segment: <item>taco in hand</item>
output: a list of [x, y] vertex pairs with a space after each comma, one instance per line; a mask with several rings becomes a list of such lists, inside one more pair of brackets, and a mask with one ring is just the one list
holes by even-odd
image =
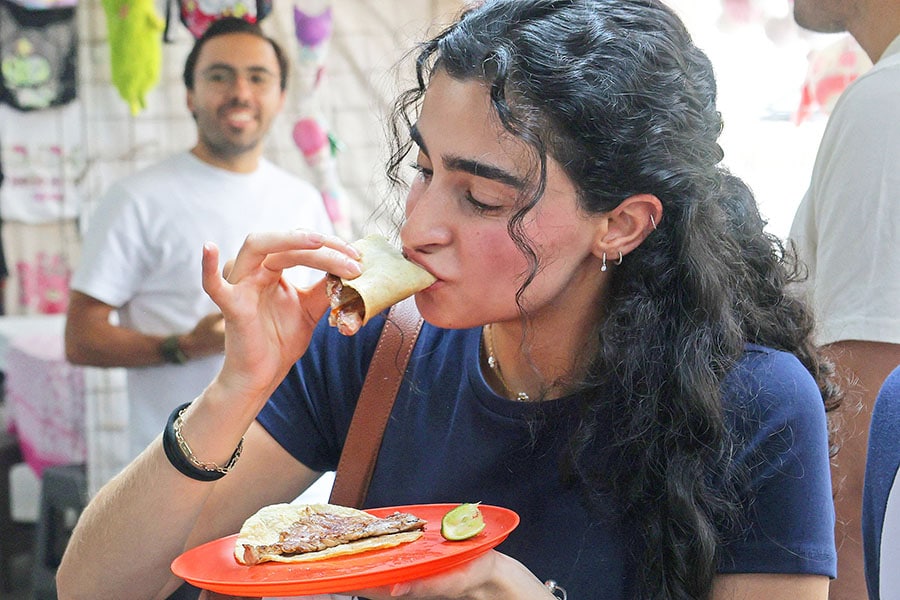
[[331, 306], [329, 324], [336, 327], [344, 335], [353, 335], [375, 315], [406, 298], [426, 288], [436, 281], [435, 277], [419, 266], [405, 258], [402, 253], [381, 236], [371, 235], [351, 244], [360, 252], [362, 274], [354, 279], [346, 279], [327, 274], [327, 291]]

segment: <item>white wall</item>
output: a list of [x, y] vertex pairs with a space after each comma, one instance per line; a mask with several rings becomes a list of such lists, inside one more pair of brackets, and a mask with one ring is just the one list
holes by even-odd
[[807, 188], [815, 156], [827, 119], [827, 109], [814, 110], [806, 119], [797, 120], [797, 111], [801, 104], [801, 93], [810, 69], [810, 57], [847, 38], [855, 45], [847, 34], [822, 35], [801, 30], [793, 20], [791, 2], [787, 0], [755, 0], [751, 2], [729, 2], [732, 6], [745, 8], [730, 15], [723, 10], [729, 0], [666, 0], [681, 16], [699, 47], [705, 51], [713, 63], [719, 90], [718, 105], [724, 119], [724, 128], [720, 142], [725, 152], [724, 164], [748, 183], [755, 193], [763, 217], [769, 221], [768, 231], [784, 239], [788, 234], [793, 216]]

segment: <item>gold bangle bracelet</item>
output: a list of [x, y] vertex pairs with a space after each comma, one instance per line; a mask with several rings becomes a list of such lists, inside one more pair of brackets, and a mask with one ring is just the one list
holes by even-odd
[[163, 434], [163, 448], [168, 459], [174, 468], [187, 477], [200, 481], [214, 481], [224, 476], [233, 468], [242, 452], [243, 446], [243, 437], [240, 441], [231, 458], [225, 466], [220, 466], [215, 463], [201, 461], [195, 455], [182, 434], [183, 414], [190, 403], [185, 403], [172, 411]]
[[179, 413], [173, 424], [173, 428], [179, 448], [186, 458], [195, 466], [206, 471], [211, 471], [226, 474], [234, 467], [242, 452], [243, 446], [243, 437], [239, 442], [233, 454], [227, 464], [222, 466], [212, 462], [205, 462], [198, 459], [183, 436], [182, 431], [182, 427], [183, 423], [182, 416], [187, 407], [184, 407]]

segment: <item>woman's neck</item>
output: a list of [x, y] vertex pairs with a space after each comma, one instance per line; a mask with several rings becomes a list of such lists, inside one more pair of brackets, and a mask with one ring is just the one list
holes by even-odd
[[502, 322], [486, 325], [482, 332], [483, 368], [487, 380], [496, 392], [511, 399], [530, 400], [559, 398], [571, 392], [584, 377], [597, 347], [596, 320], [567, 317], [562, 311], [557, 318], [542, 318], [538, 321], [530, 320], [524, 328], [521, 320]]

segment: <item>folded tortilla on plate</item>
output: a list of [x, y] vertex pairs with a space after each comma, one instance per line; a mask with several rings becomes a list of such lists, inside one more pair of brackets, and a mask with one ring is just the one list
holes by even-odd
[[380, 518], [360, 510], [331, 504], [275, 504], [264, 507], [245, 521], [235, 542], [234, 557], [240, 564], [250, 565], [266, 562], [304, 562], [392, 547], [417, 540], [422, 536], [426, 522], [411, 514], [398, 512]]
[[329, 323], [345, 335], [353, 335], [375, 315], [402, 300], [426, 288], [437, 280], [429, 273], [404, 257], [402, 253], [381, 236], [374, 234], [352, 243], [361, 255], [361, 275], [353, 279], [340, 278], [331, 274], [327, 275], [327, 290], [331, 305]]

